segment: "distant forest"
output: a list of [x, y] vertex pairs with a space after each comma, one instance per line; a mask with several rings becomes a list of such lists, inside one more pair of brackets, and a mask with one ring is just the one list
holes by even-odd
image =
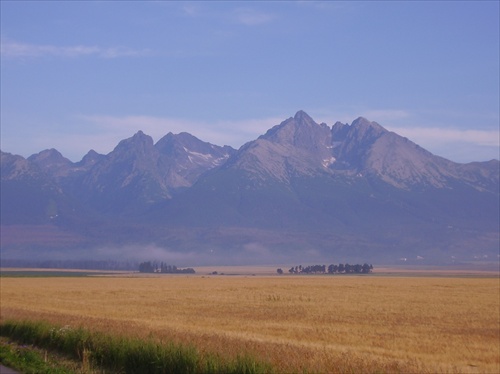
[[36, 268], [65, 269], [100, 270], [129, 271], [133, 270], [145, 273], [178, 273], [191, 274], [196, 272], [191, 268], [178, 268], [174, 265], [169, 265], [163, 262], [149, 261], [140, 263], [135, 261], [94, 260], [46, 260], [42, 261], [32, 260], [18, 260], [0, 259], [0, 266], [6, 268]]
[[163, 262], [160, 263], [156, 261], [150, 262], [152, 261], [146, 261], [148, 262], [143, 262], [139, 264], [139, 272], [144, 273], [155, 273], [186, 274], [194, 274], [196, 271], [192, 268], [183, 268], [185, 269], [178, 268], [174, 265], [169, 265]]
[[36, 268], [67, 269], [103, 270], [136, 270], [138, 266], [138, 262], [134, 261], [97, 260], [38, 260], [16, 259], [0, 259], [0, 266], [7, 268]]
[[[372, 272], [373, 268], [371, 264], [366, 263], [362, 265], [359, 264], [353, 265], [347, 263], [345, 264], [340, 263], [339, 265], [332, 264], [327, 267], [324, 265], [312, 265], [304, 267], [300, 265], [294, 267], [292, 266], [288, 271], [288, 273], [293, 274], [349, 274], [353, 273], [366, 274]], [[277, 274], [283, 274], [284, 272], [281, 268], [277, 268]]]

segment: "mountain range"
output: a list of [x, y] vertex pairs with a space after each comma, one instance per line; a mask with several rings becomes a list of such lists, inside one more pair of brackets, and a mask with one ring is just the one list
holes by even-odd
[[499, 160], [461, 164], [436, 156], [409, 140], [361, 117], [350, 123], [318, 124], [302, 110], [246, 144], [239, 149], [207, 143], [188, 133], [167, 134], [157, 142], [141, 131], [122, 141], [106, 156], [90, 150], [80, 162], [73, 163], [55, 149], [45, 150], [28, 158], [1, 152], [1, 249], [3, 258], [45, 258], [57, 256], [72, 258], [93, 258], [110, 256], [148, 260], [148, 256], [164, 256], [191, 264], [214, 263], [266, 263], [326, 260], [334, 262], [357, 261], [387, 262], [406, 261], [445, 263], [478, 260], [498, 260], [499, 236]]

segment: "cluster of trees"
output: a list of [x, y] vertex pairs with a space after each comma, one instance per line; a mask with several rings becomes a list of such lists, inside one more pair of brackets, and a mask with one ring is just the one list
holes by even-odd
[[[347, 263], [345, 264], [340, 263], [339, 265], [332, 264], [327, 267], [324, 265], [312, 265], [304, 267], [300, 265], [291, 268], [287, 271], [291, 274], [326, 274], [324, 273], [333, 274], [338, 273], [338, 274], [361, 273], [365, 274], [372, 272], [373, 268], [371, 264], [366, 263], [362, 265], [360, 264], [352, 265]], [[283, 274], [283, 270], [281, 268], [277, 269], [277, 274]]]
[[187, 274], [192, 274], [196, 271], [192, 268], [183, 268], [185, 269], [178, 268], [174, 265], [169, 265], [163, 262], [160, 263], [156, 261], [150, 262], [152, 261], [146, 261], [148, 262], [143, 262], [139, 264], [139, 272], [146, 273], [164, 273]]

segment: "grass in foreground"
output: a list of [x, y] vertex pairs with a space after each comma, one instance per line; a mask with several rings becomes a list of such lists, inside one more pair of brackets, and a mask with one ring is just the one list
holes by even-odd
[[6, 338], [0, 338], [0, 363], [6, 366], [25, 374], [65, 374], [86, 373], [81, 364], [77, 362], [65, 359], [46, 350], [42, 350], [32, 346], [21, 345], [10, 341]]
[[[49, 324], [45, 322], [21, 321], [6, 321], [0, 325], [0, 336], [8, 337], [22, 344], [31, 344], [37, 347], [53, 350], [81, 362], [84, 367], [93, 367], [119, 373], [266, 373], [270, 373], [274, 371], [270, 365], [260, 362], [249, 356], [239, 356], [232, 360], [223, 360], [215, 355], [201, 355], [194, 347], [171, 343], [163, 344], [159, 342], [107, 335], [102, 333], [92, 332], [82, 328], [73, 329], [67, 326], [63, 327]], [[42, 358], [33, 351], [13, 352], [7, 348], [2, 348], [2, 362], [8, 363], [15, 363], [15, 367], [26, 372], [49, 373], [67, 373], [63, 369], [56, 371], [45, 363]], [[23, 361], [28, 366], [23, 366]]]
[[247, 354], [270, 363], [276, 372], [349, 373], [500, 373], [500, 284], [497, 278], [335, 276], [178, 276], [140, 277], [118, 276], [113, 277], [57, 278], [2, 278], [0, 284], [1, 298], [0, 321], [41, 320], [60, 326], [82, 326], [92, 331], [147, 341], [176, 343], [195, 347], [200, 356], [214, 355], [230, 360]]

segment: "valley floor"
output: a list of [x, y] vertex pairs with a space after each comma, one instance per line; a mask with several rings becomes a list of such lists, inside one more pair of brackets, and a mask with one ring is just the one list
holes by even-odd
[[455, 275], [438, 276], [418, 273], [383, 275], [286, 275], [278, 276], [274, 267], [259, 268], [199, 268], [195, 275], [142, 275], [128, 273], [79, 277], [0, 277], [1, 322], [12, 319], [45, 320], [62, 325], [81, 326], [109, 333], [193, 344], [202, 352], [216, 352], [227, 357], [249, 352], [269, 362], [282, 372], [298, 371], [329, 372], [476, 372], [487, 373], [500, 372], [500, 285], [498, 273]]

